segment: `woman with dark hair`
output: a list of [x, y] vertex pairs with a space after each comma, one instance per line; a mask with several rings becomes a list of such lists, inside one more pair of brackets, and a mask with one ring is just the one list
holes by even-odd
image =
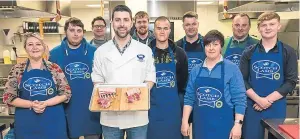
[[224, 36], [218, 30], [211, 30], [204, 37], [204, 42], [206, 58], [202, 64], [192, 69], [189, 79], [184, 98], [184, 107], [181, 131], [184, 136], [188, 136], [190, 134], [188, 121], [191, 111], [193, 111], [193, 139], [224, 139], [229, 138], [236, 139], [240, 139], [243, 118], [246, 107], [246, 100], [245, 89], [242, 75], [238, 67], [234, 63], [222, 58], [221, 51], [224, 44]]

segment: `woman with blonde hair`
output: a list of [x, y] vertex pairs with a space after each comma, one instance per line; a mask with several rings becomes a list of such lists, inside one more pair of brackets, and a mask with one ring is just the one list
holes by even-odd
[[15, 116], [15, 132], [16, 138], [29, 139], [67, 139], [67, 132], [65, 114], [62, 103], [67, 103], [71, 96], [70, 88], [63, 72], [58, 65], [50, 62], [46, 59], [44, 57], [48, 51], [48, 47], [43, 41], [38, 34], [34, 34], [30, 33], [25, 35], [25, 39], [24, 46], [25, 50], [28, 55], [28, 59], [24, 62], [16, 64], [11, 70], [8, 77], [8, 81], [5, 86], [4, 96], [3, 101], [8, 104], [16, 107]]

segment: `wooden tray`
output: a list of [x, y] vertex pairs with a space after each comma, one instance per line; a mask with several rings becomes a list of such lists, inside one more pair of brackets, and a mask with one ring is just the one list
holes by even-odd
[[[149, 110], [150, 106], [149, 92], [150, 92], [147, 86], [147, 84], [133, 85], [104, 85], [106, 84], [98, 85], [100, 84], [96, 85], [95, 84], [94, 89], [91, 98], [90, 103], [89, 110], [93, 112], [108, 111], [145, 111]], [[98, 88], [116, 88], [116, 96], [113, 100], [109, 108], [102, 108], [97, 102], [98, 98], [99, 100]], [[128, 103], [127, 100], [126, 91], [132, 88], [139, 88], [141, 92], [140, 99], [141, 97], [141, 99], [132, 103]]]

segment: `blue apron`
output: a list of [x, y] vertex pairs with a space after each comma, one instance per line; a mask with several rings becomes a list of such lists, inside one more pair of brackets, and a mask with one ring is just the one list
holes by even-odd
[[236, 47], [232, 48], [230, 47], [232, 42], [232, 37], [231, 37], [227, 46], [227, 49], [224, 55], [224, 57], [232, 62], [238, 66], [239, 66], [240, 62], [241, 56], [246, 47], [250, 46], [251, 45], [250, 41], [250, 37], [248, 36], [246, 41], [246, 45], [245, 48]]
[[189, 74], [190, 72], [195, 66], [200, 65], [202, 64], [205, 58], [204, 47], [203, 40], [200, 34], [198, 34], [199, 41], [198, 39], [197, 44], [199, 45], [200, 43], [200, 46], [201, 50], [197, 52], [192, 52], [186, 51], [186, 37], [183, 38], [183, 48], [186, 53], [188, 57], [188, 70]]
[[[200, 45], [201, 50], [197, 52], [192, 52], [186, 51], [186, 37], [183, 38], [183, 48], [187, 55], [188, 59], [188, 72], [190, 73], [191, 70], [198, 65], [201, 65], [203, 62], [206, 56], [205, 55], [204, 48], [204, 44], [202, 36], [199, 33], [198, 36], [199, 40], [197, 42], [198, 45]], [[179, 95], [182, 107], [183, 108], [184, 93], [183, 95], [183, 93], [179, 93], [181, 94]], [[193, 112], [192, 112], [189, 119], [189, 123], [191, 123], [193, 119]]]
[[[27, 108], [21, 108], [17, 107], [15, 114], [15, 127], [16, 139], [67, 139], [67, 129], [64, 109], [62, 104], [58, 104], [54, 106], [49, 106], [45, 109], [44, 113], [39, 114], [34, 112], [34, 111]], [[43, 101], [47, 100], [56, 96], [58, 92], [55, 84], [53, 80], [52, 75], [49, 70], [31, 69], [28, 73], [27, 70], [29, 63], [29, 59], [28, 61], [20, 84], [19, 97], [22, 99], [34, 101], [34, 100]], [[45, 65], [46, 66], [45, 62], [43, 61]]]
[[93, 89], [93, 83], [91, 79], [92, 65], [92, 60], [89, 60], [88, 53], [85, 43], [82, 43], [79, 48], [72, 51], [70, 49], [68, 46], [64, 46], [65, 52], [64, 63], [62, 67], [70, 85], [72, 93], [72, 98], [66, 108], [66, 112], [67, 120], [69, 135], [72, 139], [80, 136], [93, 135], [101, 134], [102, 132], [100, 121], [100, 113], [89, 112], [89, 104]]
[[[172, 62], [168, 63], [163, 63], [155, 64], [156, 68], [156, 86], [153, 87], [150, 94], [150, 105], [149, 116], [148, 135], [147, 139], [182, 139], [181, 130], [181, 122], [182, 114], [178, 94], [176, 78], [176, 66], [173, 52], [169, 46], [169, 52], [172, 58]], [[156, 45], [153, 47], [153, 53], [155, 54]]]
[[[251, 58], [250, 67], [251, 70], [250, 75], [250, 83], [255, 93], [262, 97], [266, 97], [282, 85], [284, 81], [283, 66], [283, 47], [281, 42], [277, 42], [279, 53], [268, 52], [270, 53], [263, 53], [265, 52], [260, 53], [258, 47], [256, 47], [254, 52]], [[259, 112], [253, 109], [254, 101], [249, 98], [247, 100], [247, 107], [245, 119], [245, 123], [243, 127], [245, 139], [264, 139], [264, 129], [261, 124], [261, 119], [280, 118], [286, 118], [286, 98], [284, 97], [279, 100], [274, 102], [271, 107], [261, 112]]]
[[193, 139], [228, 139], [232, 128], [234, 123], [234, 111], [232, 107], [231, 109], [226, 102], [224, 96], [224, 62], [222, 62], [221, 68], [221, 78], [200, 77], [200, 74], [203, 68], [203, 66], [200, 70], [195, 81], [195, 89], [196, 101], [193, 107]]

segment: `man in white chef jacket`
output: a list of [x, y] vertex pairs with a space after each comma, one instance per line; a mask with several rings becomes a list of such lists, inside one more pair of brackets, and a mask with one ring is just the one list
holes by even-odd
[[[147, 83], [149, 88], [151, 88], [156, 80], [155, 68], [152, 50], [148, 46], [137, 41], [132, 38], [129, 33], [133, 24], [131, 11], [126, 5], [118, 5], [113, 9], [112, 16], [112, 23], [115, 34], [114, 38], [97, 49], [94, 55], [94, 64], [91, 76], [94, 83], [115, 84], [134, 84]], [[118, 139], [123, 138], [125, 131], [128, 139], [146, 139], [147, 135], [148, 111], [135, 111], [133, 112], [101, 112], [100, 122], [102, 125], [103, 134], [104, 138], [113, 139]]]

